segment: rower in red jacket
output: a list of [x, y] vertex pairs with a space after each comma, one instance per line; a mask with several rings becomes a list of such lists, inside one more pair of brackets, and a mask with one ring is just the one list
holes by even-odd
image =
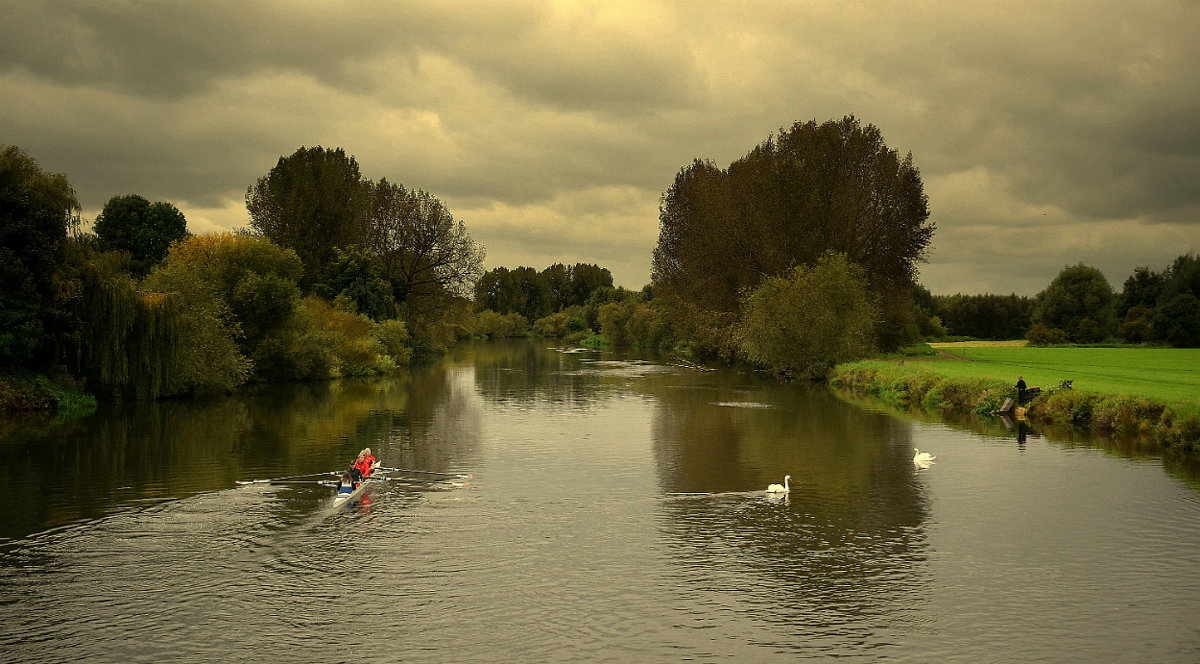
[[371, 453], [370, 448], [364, 448], [359, 454], [353, 465], [361, 474], [364, 477], [369, 476], [376, 467], [380, 464]]

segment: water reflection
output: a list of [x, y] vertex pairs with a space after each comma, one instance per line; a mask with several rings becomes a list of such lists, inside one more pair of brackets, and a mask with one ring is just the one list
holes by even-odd
[[464, 390], [472, 390], [468, 368], [440, 365], [378, 379], [258, 386], [229, 397], [106, 405], [93, 415], [46, 429], [24, 428], [0, 441], [0, 477], [15, 500], [0, 501], [0, 542], [83, 519], [96, 519], [123, 505], [165, 500], [233, 486], [235, 480], [298, 474], [343, 468], [362, 447], [372, 447], [378, 457], [393, 465], [439, 470], [471, 456], [478, 443], [477, 412], [466, 406]]
[[[762, 644], [777, 648], [840, 651], [856, 644], [881, 645], [898, 625], [898, 617], [919, 610], [922, 588], [931, 582], [922, 571], [927, 544], [921, 527], [929, 508], [911, 467], [911, 430], [907, 423], [876, 413], [867, 413], [832, 398], [822, 389], [753, 382], [730, 386], [687, 387], [656, 391], [662, 402], [655, 415], [654, 439], [657, 467], [664, 490], [681, 494], [663, 502], [659, 523], [673, 553], [682, 581], [733, 613], [749, 613], [761, 621], [780, 624], [791, 639]], [[786, 500], [770, 499], [762, 490], [767, 481], [780, 482], [784, 473], [792, 475], [792, 489]], [[737, 403], [768, 403], [771, 408], [736, 408]]]
[[[0, 546], [0, 610], [0, 650], [16, 661], [233, 661], [237, 659], [328, 661], [772, 661], [825, 658], [862, 661], [1196, 661], [1198, 492], [1162, 475], [1158, 465], [1027, 439], [995, 422], [985, 436], [845, 402], [819, 387], [784, 386], [757, 372], [694, 372], [641, 355], [566, 352], [523, 341], [462, 346], [438, 363], [389, 380], [267, 387], [229, 399], [116, 409], [70, 430], [16, 439], [0, 447], [0, 460], [10, 478], [71, 478], [59, 492], [44, 486], [34, 500], [9, 500], [3, 516], [33, 514], [30, 536]], [[389, 464], [477, 473], [468, 488], [440, 490], [389, 483], [378, 488], [366, 510], [332, 510], [327, 490], [259, 485], [233, 488], [233, 479], [303, 473], [338, 465], [367, 445]], [[768, 499], [763, 488], [791, 474], [793, 489], [785, 499]], [[938, 463], [927, 470], [913, 468], [912, 447], [937, 453]], [[57, 501], [60, 511], [48, 518], [39, 503]], [[65, 525], [45, 526], [42, 518], [66, 519]]]
[[1066, 425], [1035, 425], [1023, 419], [1014, 419], [1010, 417], [929, 411], [919, 404], [904, 408], [892, 406], [868, 396], [859, 396], [840, 390], [830, 392], [838, 399], [862, 409], [908, 420], [950, 426], [992, 439], [1013, 440], [1017, 449], [1023, 451], [1029, 441], [1045, 439], [1054, 444], [1074, 448], [1096, 448], [1123, 457], [1160, 462], [1166, 471], [1196, 487], [1200, 487], [1200, 454], [1183, 454], [1180, 450], [1160, 448], [1149, 434], [1124, 434], [1095, 432]]

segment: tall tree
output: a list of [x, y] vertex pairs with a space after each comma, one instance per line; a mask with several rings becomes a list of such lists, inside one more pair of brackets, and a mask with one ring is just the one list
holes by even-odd
[[1101, 341], [1114, 334], [1116, 327], [1115, 309], [1116, 305], [1115, 296], [1111, 287], [1101, 271], [1096, 268], [1081, 263], [1063, 269], [1045, 290], [1037, 295], [1030, 322], [1049, 330], [1061, 330], [1069, 341], [1081, 343], [1092, 343]]
[[543, 270], [541, 274], [550, 292], [552, 311], [560, 311], [569, 305], [570, 289], [570, 269], [562, 263], [556, 263]]
[[310, 148], [302, 147], [289, 156], [280, 158], [276, 166], [246, 191], [246, 203], [250, 216], [250, 228], [280, 246], [294, 250], [304, 264], [303, 286], [308, 289], [317, 282], [335, 256], [335, 248], [364, 243], [366, 227], [364, 215], [365, 189], [357, 162], [340, 148], [329, 149], [318, 146]]
[[72, 325], [72, 318], [59, 300], [54, 276], [69, 232], [78, 228], [80, 207], [73, 189], [64, 174], [44, 172], [36, 160], [15, 146], [1, 146], [0, 151], [0, 285], [0, 369], [53, 362], [55, 340], [68, 333]]
[[[715, 312], [737, 312], [742, 291], [797, 265], [813, 265], [826, 251], [835, 251], [865, 268], [873, 287], [885, 303], [911, 307], [910, 291], [918, 263], [924, 259], [934, 231], [920, 174], [910, 155], [902, 157], [884, 143], [880, 130], [851, 116], [838, 121], [797, 123], [763, 142], [724, 171], [700, 159], [682, 170], [660, 201], [660, 237], [654, 253], [653, 278], [663, 295], [676, 296]], [[901, 316], [884, 308], [883, 321]]]
[[94, 229], [102, 249], [129, 251], [139, 272], [147, 272], [151, 266], [164, 258], [171, 243], [187, 236], [186, 218], [173, 204], [163, 201], [152, 203], [140, 195], [130, 194], [112, 197], [105, 205], [95, 221]]
[[484, 249], [471, 238], [461, 220], [457, 220], [437, 197], [420, 189], [407, 190], [401, 185], [382, 180], [366, 185], [368, 227], [364, 245], [378, 260], [383, 278], [390, 281], [396, 302], [404, 306], [409, 316], [426, 318], [443, 308], [448, 300], [455, 297], [470, 297], [482, 272]]
[[596, 290], [604, 288], [612, 288], [613, 282], [611, 271], [594, 264], [577, 263], [570, 268], [570, 298], [567, 305], [583, 305], [587, 304], [592, 295]]

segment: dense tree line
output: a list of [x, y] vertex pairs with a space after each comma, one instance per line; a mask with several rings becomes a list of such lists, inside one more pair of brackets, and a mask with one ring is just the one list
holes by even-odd
[[1121, 293], [1115, 292], [1101, 270], [1083, 263], [1065, 267], [1048, 286], [1032, 298], [1014, 295], [975, 295], [931, 296], [929, 310], [944, 329], [944, 335], [994, 339], [1027, 339], [1035, 343], [1095, 343], [1117, 341], [1139, 344], [1148, 343], [1184, 347], [1200, 347], [1200, 258], [1185, 253], [1160, 273], [1142, 265], [1125, 280]]
[[577, 263], [568, 267], [561, 263], [556, 263], [539, 272], [535, 268], [522, 266], [514, 269], [498, 267], [484, 273], [475, 285], [475, 301], [481, 307], [503, 314], [518, 313], [530, 322], [570, 307], [583, 307], [595, 290], [613, 287], [613, 280], [610, 270], [594, 264]]
[[470, 330], [470, 291], [480, 270], [482, 251], [434, 195], [388, 183], [362, 180], [353, 159], [340, 150], [303, 149], [284, 159], [246, 192], [253, 233], [187, 234], [185, 216], [173, 205], [130, 194], [112, 197], [98, 216], [92, 233], [82, 232], [75, 193], [64, 175], [42, 172], [36, 161], [16, 147], [4, 147], [0, 155], [0, 269], [6, 285], [0, 292], [0, 372], [65, 370], [98, 395], [125, 398], [145, 398], [230, 390], [247, 381], [309, 379], [382, 372], [407, 363], [416, 355], [434, 352]]
[[1029, 328], [1034, 303], [1032, 298], [1014, 294], [1006, 295], [986, 294], [972, 295], [957, 294], [948, 296], [932, 296], [930, 313], [937, 318], [944, 331], [944, 336], [960, 336], [987, 339], [1007, 340], [1024, 338]]
[[1180, 347], [1200, 347], [1200, 259], [1190, 253], [1180, 256], [1162, 272], [1139, 266], [1126, 280], [1120, 293], [1115, 293], [1103, 275], [1096, 269], [1082, 264], [1068, 267], [1038, 296], [1029, 337], [1031, 341], [1052, 343], [1057, 342], [1093, 343], [1116, 337], [1132, 343], [1157, 343]]

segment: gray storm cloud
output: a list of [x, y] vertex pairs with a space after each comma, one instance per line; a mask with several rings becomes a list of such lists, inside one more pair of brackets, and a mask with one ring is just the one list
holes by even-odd
[[1138, 264], [1161, 269], [1180, 253], [1200, 251], [1200, 56], [1193, 35], [1200, 30], [1200, 7], [1195, 2], [957, 3], [881, 6], [870, 3], [509, 2], [503, 3], [406, 2], [251, 3], [167, 2], [28, 2], [8, 2], [0, 33], [0, 141], [24, 147], [48, 169], [65, 172], [93, 215], [109, 197], [128, 192], [177, 203], [197, 232], [245, 224], [244, 190], [284, 155], [303, 145], [339, 146], [356, 156], [367, 178], [383, 177], [438, 194], [488, 249], [488, 265], [545, 267], [550, 261], [596, 262], [611, 268], [618, 282], [636, 289], [648, 280], [659, 196], [682, 166], [699, 156], [726, 165], [778, 129], [797, 121], [854, 115], [881, 128], [889, 146], [912, 154], [924, 178], [938, 232], [921, 281], [935, 292], [1038, 292], [1063, 266], [1083, 261], [1103, 269], [1116, 288]]

